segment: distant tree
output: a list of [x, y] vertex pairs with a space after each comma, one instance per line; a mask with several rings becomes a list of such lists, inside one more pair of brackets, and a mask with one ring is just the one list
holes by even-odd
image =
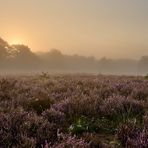
[[25, 55], [29, 53], [30, 55], [30, 48], [28, 46], [21, 44], [15, 44], [11, 46], [16, 49], [17, 56], [20, 55]]
[[28, 46], [20, 44], [18, 45], [9, 45], [6, 41], [1, 38], [0, 39], [0, 70], [9, 70], [14, 69], [18, 70], [31, 68], [31, 69], [35, 68], [39, 66], [41, 66], [41, 62], [37, 55], [32, 52]]
[[4, 47], [8, 47], [10, 45], [0, 37], [0, 46]]
[[57, 57], [62, 55], [61, 51], [57, 49], [51, 49], [49, 53], [52, 57], [53, 56]]
[[0, 60], [4, 59], [7, 60], [13, 57], [15, 52], [15, 48], [14, 48], [1, 38], [0, 39]]
[[104, 72], [108, 71], [108, 69], [110, 62], [106, 57], [104, 57], [100, 59], [98, 64], [99, 70], [100, 72]]
[[9, 46], [7, 42], [5, 42], [1, 37], [0, 39], [0, 61], [5, 60], [6, 60], [6, 59], [8, 56]]
[[16, 45], [12, 45], [13, 50], [15, 51], [14, 54], [14, 58], [15, 64], [17, 67], [26, 68], [31, 68], [38, 65], [36, 64], [40, 64], [37, 62], [39, 62], [39, 58], [34, 54], [28, 46], [22, 44], [18, 44]]
[[139, 64], [139, 66], [140, 72], [144, 74], [147, 73], [148, 73], [148, 56], [144, 56], [140, 59]]
[[61, 52], [60, 50], [56, 49], [51, 49], [51, 50], [43, 55], [42, 58], [46, 63], [46, 67], [48, 68], [55, 69], [59, 69], [63, 67], [64, 57], [64, 56]]
[[2, 70], [3, 68], [3, 70], [7, 68], [8, 66], [9, 68], [9, 64], [12, 52], [13, 51], [10, 45], [5, 41], [1, 38], [0, 39], [0, 70]]
[[0, 60], [2, 60], [6, 59], [8, 55], [7, 50], [6, 48], [0, 45]]

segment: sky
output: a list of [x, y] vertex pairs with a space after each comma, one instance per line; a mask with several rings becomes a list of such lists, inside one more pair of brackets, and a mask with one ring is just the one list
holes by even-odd
[[96, 58], [100, 58], [105, 56], [109, 58], [132, 58], [137, 59], [144, 55], [148, 55], [148, 0], [0, 0], [0, 36], [11, 44], [25, 44], [29, 46], [31, 50], [36, 52], [41, 51], [48, 51], [53, 48], [60, 49], [62, 53], [67, 54], [77, 54], [87, 56], [95, 56]]

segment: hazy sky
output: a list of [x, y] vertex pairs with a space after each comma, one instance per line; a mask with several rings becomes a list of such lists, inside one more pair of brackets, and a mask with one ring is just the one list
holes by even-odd
[[79, 54], [89, 56], [94, 56], [99, 58], [103, 56], [111, 57], [116, 58], [138, 58], [143, 55], [148, 55], [148, 0], [0, 0], [0, 36], [6, 40], [11, 43], [23, 43], [28, 45], [34, 51], [45, 51], [54, 48], [60, 49], [63, 53], [68, 54]]

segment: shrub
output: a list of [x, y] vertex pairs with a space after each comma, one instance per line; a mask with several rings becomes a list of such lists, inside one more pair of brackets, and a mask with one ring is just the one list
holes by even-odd
[[145, 129], [138, 128], [135, 123], [136, 122], [132, 123], [134, 122], [128, 122], [128, 123], [121, 125], [118, 130], [117, 134], [118, 138], [121, 142], [124, 147], [128, 147], [141, 148], [147, 148], [148, 146], [148, 129], [144, 128]]
[[102, 115], [116, 122], [117, 122], [117, 124], [120, 122], [125, 122], [129, 119], [134, 119], [134, 118], [142, 120], [142, 117], [145, 111], [144, 110], [143, 104], [137, 101], [132, 99], [128, 99], [124, 97], [120, 96], [115, 96], [111, 97], [105, 100], [101, 107], [102, 113]]
[[51, 106], [53, 102], [49, 99], [33, 99], [29, 101], [24, 105], [24, 109], [25, 107], [28, 111], [32, 111], [32, 110], [36, 112], [38, 114], [40, 114], [44, 111], [48, 109], [50, 109]]
[[72, 123], [74, 123], [72, 122], [76, 120], [81, 116], [86, 116], [92, 118], [90, 117], [95, 117], [99, 116], [99, 111], [100, 113], [99, 106], [102, 103], [99, 103], [100, 101], [94, 98], [86, 97], [82, 98], [79, 99], [77, 98], [72, 98], [64, 100], [59, 103], [53, 105], [52, 107], [56, 110], [62, 112], [66, 115], [67, 120]]
[[[66, 75], [67, 76], [61, 75], [55, 76], [46, 74], [42, 77], [38, 76], [18, 76], [10, 78], [0, 78], [0, 147], [5, 148], [10, 147], [14, 147], [18, 148], [23, 147], [41, 148], [54, 147], [76, 147], [80, 148], [87, 147], [116, 147], [120, 146], [127, 147], [143, 148], [147, 147], [148, 113], [147, 115], [148, 97], [148, 81], [142, 77], [108, 76], [98, 75], [98, 76]], [[62, 137], [57, 133], [57, 129], [63, 132]], [[87, 143], [91, 141], [91, 144]]]
[[123, 146], [126, 146], [126, 144], [129, 138], [133, 138], [138, 136], [137, 135], [139, 131], [136, 125], [135, 121], [128, 121], [125, 125], [125, 123], [120, 125], [118, 128], [117, 135], [118, 138], [121, 142]]
[[148, 130], [144, 129], [139, 133], [134, 135], [138, 135], [134, 137], [135, 138], [129, 137], [126, 143], [126, 147], [142, 148], [147, 148], [148, 146]]
[[57, 139], [57, 128], [55, 124], [50, 123], [46, 120], [44, 118], [40, 117], [33, 113], [28, 113], [22, 110], [16, 110], [11, 113], [7, 114], [0, 114], [0, 138], [0, 146], [4, 147], [22, 147], [25, 145], [27, 146], [35, 144], [34, 147], [37, 146], [41, 146], [42, 142], [43, 144], [45, 140], [48, 140], [49, 142], [54, 143]]
[[86, 141], [81, 138], [82, 139], [80, 139], [75, 136], [67, 135], [63, 135], [62, 139], [59, 143], [52, 146], [51, 148], [90, 148], [90, 143], [84, 142]]
[[42, 116], [48, 120], [49, 122], [54, 123], [61, 125], [62, 124], [63, 125], [66, 121], [66, 117], [64, 113], [59, 111], [52, 108], [50, 109], [49, 109], [43, 112], [42, 115]]

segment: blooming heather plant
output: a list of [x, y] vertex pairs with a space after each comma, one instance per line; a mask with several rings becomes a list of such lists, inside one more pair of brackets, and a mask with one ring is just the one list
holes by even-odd
[[29, 100], [24, 106], [24, 108], [26, 108], [28, 110], [32, 110], [36, 112], [38, 114], [40, 114], [47, 109], [50, 109], [50, 107], [52, 103], [53, 102], [49, 99], [31, 99], [33, 100]]
[[[33, 143], [37, 144], [35, 145], [40, 145], [42, 142], [43, 144], [46, 139], [51, 140], [52, 142], [56, 140], [57, 139], [57, 135], [56, 134], [57, 130], [56, 125], [53, 124], [44, 119], [45, 118], [40, 117], [33, 113], [28, 113], [22, 110], [17, 110], [13, 112], [8, 114], [4, 114], [2, 113], [0, 117], [1, 124], [0, 125], [0, 145], [3, 147], [21, 147], [24, 145], [30, 145]], [[25, 142], [26, 139], [26, 144]]]
[[49, 122], [59, 124], [60, 125], [65, 123], [66, 122], [66, 118], [64, 113], [59, 111], [52, 108], [48, 110], [47, 110], [42, 113], [42, 116], [46, 118]]
[[80, 139], [75, 136], [67, 135], [63, 135], [62, 141], [60, 141], [60, 143], [54, 145], [50, 148], [90, 148], [90, 143], [85, 142], [85, 140], [81, 138], [82, 139]]
[[118, 129], [117, 136], [118, 138], [121, 142], [124, 147], [125, 147], [129, 138], [133, 138], [133, 139], [137, 137], [140, 131], [137, 127], [135, 123], [135, 121], [129, 121], [129, 122], [125, 124], [121, 124]]
[[143, 148], [147, 148], [148, 146], [148, 129], [146, 128], [142, 129], [138, 128], [135, 124], [134, 126], [135, 123], [127, 123], [129, 124], [124, 125], [126, 124], [120, 126], [117, 134], [118, 136], [118, 137], [122, 143], [125, 147]]
[[148, 146], [148, 130], [147, 129], [143, 129], [140, 133], [134, 135], [136, 135], [134, 138], [130, 137], [127, 139], [126, 146], [127, 147], [142, 148], [147, 148]]
[[[30, 148], [41, 148], [39, 147], [47, 148], [51, 147], [56, 148], [74, 147], [83, 148], [88, 147], [92, 148], [99, 147], [116, 147], [117, 145], [120, 147], [135, 147], [143, 148], [147, 147], [147, 143], [148, 115], [147, 116], [148, 108], [148, 81], [143, 77], [115, 76], [93, 75], [48, 75], [46, 76], [14, 76], [0, 77], [0, 148], [5, 148], [12, 147], [21, 148], [25, 147]], [[62, 133], [58, 133], [59, 129]]]
[[115, 95], [112, 97], [110, 97], [104, 101], [101, 107], [102, 113], [102, 114], [110, 119], [111, 119], [118, 122], [125, 122], [129, 119], [134, 118], [141, 119], [144, 114], [144, 108], [142, 103], [136, 100], [126, 98], [122, 96]]

